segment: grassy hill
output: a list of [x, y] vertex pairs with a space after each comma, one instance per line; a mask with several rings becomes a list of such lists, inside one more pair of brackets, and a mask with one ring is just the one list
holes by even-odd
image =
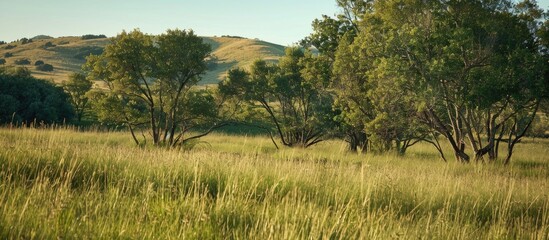
[[[5, 66], [18, 66], [15, 61], [23, 59], [28, 59], [31, 64], [25, 65], [20, 65], [27, 67], [35, 77], [46, 79], [51, 79], [57, 83], [65, 81], [70, 73], [80, 71], [82, 63], [85, 63], [85, 57], [91, 54], [100, 54], [105, 46], [111, 41], [105, 38], [99, 39], [82, 40], [81, 37], [61, 37], [49, 39], [45, 38], [34, 39], [29, 43], [23, 45], [21, 41], [2, 45], [0, 45], [0, 59], [6, 59]], [[217, 64], [206, 73], [203, 77], [202, 84], [210, 84], [215, 83], [222, 79], [225, 75], [227, 70], [236, 67], [247, 68], [255, 59], [264, 59], [268, 61], [277, 61], [279, 57], [284, 54], [284, 46], [253, 39], [230, 37], [204, 37], [204, 41], [212, 46], [212, 53], [217, 59]], [[35, 69], [34, 63], [40, 60], [47, 64], [51, 64], [55, 69], [51, 72], [44, 72]], [[13, 55], [8, 57], [5, 54]]]

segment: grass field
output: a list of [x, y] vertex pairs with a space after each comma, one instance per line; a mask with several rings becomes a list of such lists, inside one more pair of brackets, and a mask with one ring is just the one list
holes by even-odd
[[203, 139], [194, 149], [186, 151], [135, 147], [127, 133], [80, 132], [68, 129], [12, 129], [2, 128], [0, 134], [0, 239], [84, 239], [88, 238], [119, 239], [394, 239], [549, 239], [549, 140], [529, 140], [519, 145], [511, 165], [443, 163], [427, 144], [414, 146], [406, 157], [391, 155], [358, 155], [346, 152], [344, 143], [339, 141], [325, 142], [309, 149], [289, 149], [275, 150], [268, 138], [213, 134]]

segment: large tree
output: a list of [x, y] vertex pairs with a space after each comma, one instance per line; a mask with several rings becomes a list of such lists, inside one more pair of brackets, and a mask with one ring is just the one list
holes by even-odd
[[[100, 56], [90, 56], [85, 67], [92, 78], [103, 80], [110, 91], [96, 94], [104, 97], [99, 105], [109, 110], [110, 114], [98, 114], [106, 117], [105, 120], [117, 121], [128, 126], [136, 143], [140, 143], [133, 130], [140, 129], [146, 129], [154, 145], [174, 146], [205, 135], [214, 129], [223, 126], [216, 117], [217, 109], [217, 104], [209, 91], [192, 89], [199, 81], [201, 76], [206, 70], [206, 60], [212, 48], [191, 31], [169, 30], [165, 33], [158, 36], [144, 34], [138, 30], [127, 33], [123, 32], [115, 37]], [[199, 131], [196, 135], [187, 136], [191, 130]], [[146, 134], [141, 135], [146, 139]]]
[[[506, 162], [510, 157], [515, 143], [519, 141], [530, 124], [542, 95], [538, 89], [544, 89], [547, 62], [541, 54], [534, 19], [521, 16], [510, 1], [450, 1], [386, 0], [374, 2], [370, 11], [365, 13], [359, 25], [359, 34], [347, 48], [342, 47], [335, 64], [343, 66], [353, 64], [359, 67], [357, 71], [341, 71], [346, 78], [341, 78], [344, 86], [351, 86], [360, 94], [375, 107], [374, 121], [380, 113], [393, 114], [399, 108], [404, 113], [414, 110], [418, 118], [435, 133], [441, 134], [449, 143], [458, 161], [467, 162], [471, 159], [465, 147], [468, 143], [478, 160], [487, 152], [492, 157], [497, 157], [497, 147], [504, 133], [508, 135], [509, 151]], [[408, 115], [390, 117], [396, 122], [403, 117], [413, 117]], [[442, 155], [442, 150], [434, 137], [433, 142]], [[398, 101], [387, 101], [387, 96]]]

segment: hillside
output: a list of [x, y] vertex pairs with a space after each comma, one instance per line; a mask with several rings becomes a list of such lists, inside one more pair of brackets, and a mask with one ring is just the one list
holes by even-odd
[[[79, 37], [64, 37], [48, 39], [42, 37], [26, 44], [22, 44], [21, 41], [2, 45], [0, 45], [0, 59], [6, 59], [5, 66], [16, 66], [15, 61], [23, 59], [28, 59], [31, 64], [25, 65], [20, 65], [27, 67], [35, 77], [46, 79], [51, 79], [57, 83], [65, 81], [70, 73], [80, 71], [82, 63], [85, 63], [85, 57], [91, 54], [100, 54], [105, 46], [109, 43], [109, 38], [84, 40]], [[204, 41], [212, 46], [212, 54], [217, 58], [217, 62], [203, 77], [202, 84], [210, 84], [215, 83], [222, 79], [225, 75], [227, 70], [236, 67], [240, 67], [247, 68], [255, 59], [264, 59], [268, 61], [277, 61], [279, 57], [284, 54], [284, 47], [282, 46], [258, 40], [232, 37], [204, 37]], [[51, 64], [55, 69], [51, 72], [36, 71], [35, 62], [40, 60], [47, 64]], [[10, 54], [13, 56], [5, 56]]]

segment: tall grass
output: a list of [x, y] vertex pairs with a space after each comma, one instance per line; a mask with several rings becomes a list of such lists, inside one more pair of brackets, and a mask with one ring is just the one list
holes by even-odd
[[545, 239], [549, 237], [549, 142], [526, 143], [519, 147], [512, 165], [507, 167], [496, 164], [471, 164], [443, 163], [427, 145], [415, 146], [405, 158], [394, 155], [359, 155], [347, 153], [343, 143], [336, 141], [327, 142], [310, 149], [289, 149], [275, 150], [268, 138], [220, 135], [208, 136], [191, 151], [135, 147], [126, 133], [77, 132], [72, 130], [0, 129], [0, 239], [98, 238], [195, 239], [227, 238], [242, 239], [450, 239]]

